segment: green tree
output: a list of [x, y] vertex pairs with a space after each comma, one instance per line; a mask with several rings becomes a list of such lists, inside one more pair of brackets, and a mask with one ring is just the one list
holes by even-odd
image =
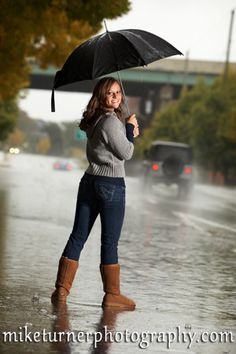
[[[129, 0], [98, 1], [92, 0], [35, 0], [31, 1], [27, 0], [0, 0], [0, 105], [4, 101], [12, 100], [22, 88], [28, 87], [29, 83], [30, 65], [32, 59], [37, 61], [44, 69], [50, 64], [60, 67], [73, 48], [101, 29], [103, 18], [113, 19], [129, 11], [130, 4]], [[1, 114], [2, 126], [0, 139], [6, 138], [9, 128], [8, 119]]]
[[20, 111], [17, 117], [16, 128], [22, 131], [25, 137], [24, 148], [25, 151], [31, 152], [35, 152], [35, 147], [39, 139], [40, 134], [42, 133], [42, 129], [37, 120], [32, 119], [28, 116], [26, 112], [22, 111]]
[[222, 78], [217, 79], [212, 86], [207, 86], [201, 81], [191, 90], [183, 93], [178, 101], [172, 103], [162, 111], [157, 113], [150, 127], [144, 133], [143, 137], [138, 145], [140, 152], [144, 151], [154, 139], [170, 140], [192, 144], [194, 150], [195, 160], [201, 165], [213, 172], [223, 172], [227, 184], [229, 176], [236, 175], [236, 72], [229, 74], [227, 85], [223, 83]]
[[15, 99], [8, 99], [4, 101], [0, 101], [0, 141], [4, 141], [7, 137], [9, 133], [13, 131], [16, 121], [18, 113], [18, 108]]
[[50, 145], [50, 154], [57, 156], [63, 155], [64, 153], [64, 146], [63, 131], [60, 125], [60, 124], [55, 123], [51, 122], [48, 122], [44, 128], [43, 131], [49, 136], [51, 144]]
[[79, 149], [85, 150], [86, 146], [86, 140], [78, 140], [77, 137], [77, 133], [79, 129], [78, 124], [79, 123], [71, 122], [64, 122], [63, 125], [63, 132], [64, 150], [65, 154], [70, 154], [70, 151], [74, 150]]

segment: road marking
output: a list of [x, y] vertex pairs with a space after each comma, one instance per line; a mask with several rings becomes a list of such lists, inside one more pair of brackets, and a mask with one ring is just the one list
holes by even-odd
[[[214, 227], [219, 228], [232, 232], [236, 233], [236, 228], [233, 228], [223, 224], [218, 223], [199, 217], [193, 215], [176, 212], [171, 212], [174, 214], [178, 216], [184, 220], [187, 224], [191, 225], [190, 223], [193, 221], [199, 222], [205, 224], [209, 226], [213, 226]], [[198, 230], [204, 231], [203, 229], [194, 223], [193, 226], [200, 229]]]
[[190, 220], [189, 216], [190, 215], [179, 212], [176, 212], [172, 211], [173, 214], [181, 219], [186, 225], [190, 226], [195, 229], [201, 232], [201, 233], [205, 233], [206, 231], [201, 227], [197, 225], [197, 224]]

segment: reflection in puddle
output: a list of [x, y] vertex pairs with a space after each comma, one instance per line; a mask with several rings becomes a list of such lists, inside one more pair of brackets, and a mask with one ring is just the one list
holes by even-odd
[[53, 348], [57, 350], [58, 353], [69, 354], [71, 353], [70, 342], [67, 341], [65, 336], [60, 336], [60, 333], [65, 333], [71, 331], [69, 320], [69, 316], [67, 304], [62, 302], [57, 303], [59, 304], [53, 305], [53, 314], [55, 318], [53, 322], [52, 329], [52, 333], [54, 333], [55, 339], [52, 343]]
[[[32, 331], [42, 330], [58, 332], [68, 330], [75, 333], [82, 332], [101, 332], [103, 337], [105, 325], [107, 330], [124, 332], [126, 328], [130, 331], [163, 330], [188, 323], [194, 328], [208, 331], [235, 330], [236, 304], [235, 300], [236, 282], [235, 262], [236, 256], [235, 229], [235, 190], [221, 190], [227, 197], [221, 199], [221, 194], [215, 196], [216, 187], [196, 187], [196, 192], [193, 199], [188, 202], [181, 202], [157, 192], [150, 197], [145, 195], [134, 179], [127, 178], [127, 211], [119, 247], [122, 270], [122, 286], [127, 295], [135, 298], [137, 302], [137, 310], [122, 317], [119, 312], [103, 310], [97, 306], [103, 295], [100, 276], [97, 265], [99, 261], [100, 241], [100, 224], [96, 225], [84, 251], [81, 269], [71, 295], [72, 302], [68, 303], [69, 313], [66, 306], [51, 310], [50, 296], [54, 286], [56, 265], [58, 257], [70, 231], [72, 221], [78, 181], [82, 172], [67, 174], [57, 174], [52, 169], [51, 158], [21, 155], [12, 161], [11, 168], [2, 170], [0, 176], [0, 291], [0, 308], [1, 326], [6, 330], [14, 330], [21, 326], [32, 323]], [[28, 352], [40, 354], [57, 352], [61, 354], [94, 353], [135, 353], [134, 346], [128, 343], [118, 345], [102, 338], [95, 347], [91, 336], [89, 342], [65, 341], [17, 345], [13, 343], [6, 345], [4, 354], [14, 352], [19, 354]], [[222, 354], [223, 350], [235, 352], [232, 345], [219, 346], [206, 343], [193, 351], [203, 354]]]
[[4, 265], [5, 246], [6, 232], [6, 219], [7, 199], [7, 195], [5, 191], [0, 190], [0, 282], [3, 277]]
[[[79, 342], [92, 342], [89, 351], [90, 354], [108, 354], [112, 344], [114, 341], [114, 335], [116, 328], [117, 317], [122, 313], [127, 312], [127, 310], [112, 309], [108, 308], [107, 309], [103, 309], [100, 320], [96, 327], [94, 331], [84, 332], [72, 330], [70, 322], [70, 316], [67, 304], [61, 302], [53, 305], [53, 313], [52, 317], [54, 318], [52, 327], [53, 339], [51, 344], [54, 350], [61, 354], [68, 354], [73, 353], [73, 348], [72, 343], [76, 343], [76, 348], [79, 349]], [[80, 320], [78, 317], [78, 323]]]
[[105, 308], [101, 316], [100, 321], [97, 326], [95, 330], [95, 332], [99, 334], [99, 341], [94, 341], [92, 347], [90, 351], [90, 354], [105, 354], [109, 353], [109, 351], [114, 340], [114, 338], [113, 333], [114, 333], [116, 329], [116, 325], [117, 317], [118, 317], [120, 313], [122, 313], [127, 312], [124, 310]]

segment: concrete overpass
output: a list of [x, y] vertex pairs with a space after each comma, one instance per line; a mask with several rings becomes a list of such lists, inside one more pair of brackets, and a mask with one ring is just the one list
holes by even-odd
[[[161, 108], [170, 101], [178, 98], [183, 87], [190, 87], [194, 86], [201, 76], [207, 85], [212, 84], [215, 78], [224, 72], [224, 62], [216, 62], [176, 59], [165, 59], [153, 63], [144, 68], [138, 68], [120, 71], [120, 75], [125, 89], [126, 95], [133, 98], [129, 98], [129, 104], [134, 106], [136, 112], [142, 114], [144, 122], [149, 120], [154, 111]], [[50, 66], [45, 70], [41, 69], [33, 63], [30, 88], [51, 90], [54, 76], [57, 68]], [[84, 81], [64, 86], [57, 91], [86, 92], [91, 92], [94, 85], [94, 81]], [[236, 62], [230, 65], [236, 70]]]

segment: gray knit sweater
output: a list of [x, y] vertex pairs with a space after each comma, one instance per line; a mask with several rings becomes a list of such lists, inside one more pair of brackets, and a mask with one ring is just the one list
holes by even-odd
[[115, 112], [107, 112], [100, 116], [97, 121], [92, 127], [88, 128], [86, 132], [88, 140], [87, 141], [86, 151], [89, 167], [85, 170], [88, 174], [113, 177], [125, 177], [124, 160], [128, 160], [132, 157], [134, 149], [133, 143], [128, 140], [126, 136], [126, 131], [124, 123], [118, 118]]

